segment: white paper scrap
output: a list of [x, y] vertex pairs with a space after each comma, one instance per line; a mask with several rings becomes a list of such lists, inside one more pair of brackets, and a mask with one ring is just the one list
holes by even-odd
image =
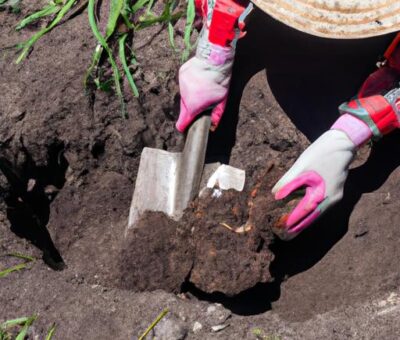
[[226, 190], [233, 189], [240, 192], [243, 190], [245, 182], [245, 171], [228, 165], [222, 164], [217, 169], [210, 177], [207, 183], [207, 188], [212, 188], [217, 187], [222, 190]]

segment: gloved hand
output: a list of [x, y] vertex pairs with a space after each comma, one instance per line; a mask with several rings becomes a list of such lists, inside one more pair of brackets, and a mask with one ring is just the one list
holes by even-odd
[[341, 199], [343, 195], [344, 184], [348, 173], [348, 168], [355, 154], [356, 146], [352, 140], [342, 131], [336, 130], [330, 130], [326, 132], [307, 148], [291, 168], [277, 183], [272, 190], [277, 200], [283, 199], [300, 189], [305, 188], [305, 195], [290, 214], [282, 221], [283, 225], [275, 226], [273, 231], [281, 238], [285, 240], [291, 239], [312, 223], [318, 216]]
[[211, 121], [213, 130], [217, 127], [225, 109], [237, 40], [244, 35], [244, 20], [253, 7], [248, 0], [217, 0], [213, 1], [195, 0], [196, 6], [203, 18], [204, 24], [198, 43], [195, 56], [188, 61], [179, 70], [179, 82], [181, 98], [181, 110], [176, 127], [181, 133], [187, 128], [197, 115], [212, 108]]
[[204, 29], [198, 44], [195, 56], [180, 67], [179, 74], [179, 83], [181, 98], [181, 108], [179, 117], [175, 127], [182, 133], [187, 128], [197, 115], [213, 107], [211, 116], [211, 120], [213, 128], [217, 127], [225, 109], [235, 52], [233, 47], [222, 47], [209, 42], [208, 39], [208, 30]]
[[273, 231], [282, 239], [287, 240], [292, 239], [313, 222], [325, 211], [341, 199], [343, 195], [343, 188], [348, 172], [348, 168], [355, 154], [356, 149], [374, 136], [378, 137], [400, 127], [400, 88], [395, 88], [383, 96], [373, 96], [351, 101], [346, 104], [341, 105], [344, 114], [337, 120], [330, 130], [326, 132], [307, 148], [291, 168], [278, 182], [272, 190], [277, 200], [283, 199], [298, 191], [305, 188], [305, 195], [297, 205], [292, 212], [280, 219], [279, 224], [273, 227]]
[[369, 76], [362, 86], [356, 98], [340, 106], [339, 110], [342, 114], [329, 131], [325, 133], [305, 150], [289, 171], [279, 180], [272, 190], [277, 200], [284, 199], [305, 188], [305, 195], [291, 212], [281, 218], [273, 230], [281, 239], [289, 240], [296, 236], [313, 222], [325, 211], [332, 206], [342, 198], [344, 184], [347, 177], [348, 168], [358, 147], [373, 137], [379, 138], [400, 127], [400, 33], [385, 53], [386, 61], [383, 66]]

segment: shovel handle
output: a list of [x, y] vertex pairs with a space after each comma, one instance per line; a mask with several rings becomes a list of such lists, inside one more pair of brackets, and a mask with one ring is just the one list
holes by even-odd
[[211, 125], [211, 118], [209, 114], [205, 113], [193, 122], [188, 131], [178, 170], [178, 182], [176, 196], [177, 201], [175, 206], [186, 208], [187, 204], [198, 194], [200, 183], [204, 165], [209, 133]]
[[207, 112], [203, 114], [192, 123], [189, 128], [186, 136], [184, 149], [183, 150], [183, 154], [188, 153], [193, 154], [197, 154], [200, 156], [203, 152], [205, 158], [205, 153], [207, 145], [209, 133], [211, 126], [211, 117]]

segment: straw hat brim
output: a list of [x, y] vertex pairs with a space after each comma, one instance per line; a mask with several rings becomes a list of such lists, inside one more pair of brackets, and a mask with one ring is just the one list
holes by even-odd
[[252, 0], [255, 5], [271, 16], [287, 25], [306, 33], [322, 37], [344, 39], [350, 39], [371, 37], [397, 31], [400, 31], [400, 0]]

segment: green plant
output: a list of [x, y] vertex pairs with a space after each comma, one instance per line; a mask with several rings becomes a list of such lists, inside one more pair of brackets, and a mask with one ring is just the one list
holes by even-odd
[[[27, 334], [29, 328], [32, 324], [37, 318], [37, 315], [34, 315], [30, 317], [23, 317], [6, 321], [0, 325], [0, 340], [9, 340], [13, 339], [18, 340], [24, 340]], [[15, 332], [12, 332], [12, 329], [16, 329], [14, 328], [19, 327], [17, 335], [14, 335]]]
[[[129, 46], [129, 37], [134, 37], [136, 32], [158, 24], [168, 32], [168, 39], [172, 49], [178, 52], [175, 43], [175, 31], [174, 26], [180, 18], [185, 17], [186, 21], [183, 39], [185, 47], [182, 52], [182, 61], [186, 61], [193, 47], [191, 41], [195, 16], [195, 9], [194, 0], [184, 0], [184, 3], [179, 3], [179, 0], [164, 0], [160, 16], [154, 13], [155, 0], [138, 0], [134, 3], [129, 0], [111, 0], [109, 9], [107, 22], [104, 34], [99, 29], [96, 14], [97, 0], [51, 0], [48, 5], [38, 11], [27, 16], [17, 25], [16, 29], [20, 30], [32, 23], [45, 18], [50, 18], [49, 24], [24, 42], [17, 45], [21, 52], [15, 63], [20, 63], [29, 53], [31, 49], [37, 41], [61, 22], [74, 7], [87, 7], [89, 24], [97, 41], [97, 45], [94, 49], [91, 62], [84, 76], [84, 88], [90, 88], [92, 84], [97, 89], [108, 91], [111, 87], [110, 79], [104, 79], [103, 60], [107, 60], [112, 72], [112, 85], [119, 100], [122, 114], [126, 117], [125, 103], [121, 85], [121, 81], [125, 75], [134, 96], [138, 98], [139, 94], [130, 66], [136, 66], [137, 62], [134, 51]], [[113, 52], [115, 45], [117, 52]]]
[[[23, 340], [26, 338], [29, 328], [38, 317], [38, 315], [33, 315], [29, 317], [23, 317], [5, 321], [0, 326], [0, 340]], [[46, 335], [45, 340], [51, 340], [54, 335], [56, 327], [54, 323], [50, 328]]]
[[6, 255], [7, 256], [15, 257], [16, 258], [22, 259], [25, 261], [24, 262], [10, 267], [2, 270], [1, 272], [0, 270], [0, 278], [4, 277], [13, 272], [28, 268], [29, 263], [35, 261], [35, 258], [28, 255], [26, 255], [18, 253], [11, 253]]
[[20, 30], [24, 28], [28, 25], [40, 19], [54, 14], [58, 12], [61, 8], [59, 4], [59, 3], [54, 2], [52, 0], [49, 4], [42, 9], [26, 17], [16, 26], [15, 30]]
[[138, 340], [144, 340], [146, 337], [150, 332], [164, 316], [168, 313], [168, 309], [164, 309], [156, 318], [145, 331], [139, 338]]
[[280, 336], [276, 335], [265, 334], [264, 330], [260, 328], [255, 328], [252, 330], [252, 334], [257, 338], [255, 339], [266, 340], [282, 340], [282, 338]]
[[56, 325], [54, 323], [50, 328], [46, 336], [45, 340], [51, 340], [53, 337], [56, 329]]
[[[18, 48], [22, 49], [20, 54], [16, 61], [17, 64], [21, 62], [28, 54], [32, 46], [44, 35], [54, 28], [63, 18], [66, 14], [72, 7], [77, 0], [65, 0], [65, 4], [64, 2], [57, 4], [58, 9], [55, 11], [56, 15], [49, 25], [39, 31], [26, 41], [19, 44]], [[22, 22], [16, 27], [20, 28], [22, 24], [23, 28]], [[30, 17], [23, 19], [26, 20]], [[36, 19], [29, 21], [32, 22]]]
[[94, 35], [99, 43], [96, 47], [93, 55], [92, 64], [89, 69], [87, 76], [88, 78], [93, 73], [93, 69], [98, 65], [103, 50], [106, 51], [113, 73], [114, 82], [116, 93], [120, 101], [121, 109], [123, 116], [125, 116], [125, 105], [120, 83], [121, 76], [117, 65], [113, 55], [112, 51], [107, 42], [108, 38], [111, 36], [115, 29], [118, 18], [120, 14], [120, 11], [123, 7], [123, 0], [112, 0], [111, 3], [109, 17], [106, 29], [106, 35], [104, 36], [101, 34], [97, 26], [95, 15], [95, 0], [89, 0], [88, 5], [88, 12], [89, 22]]

